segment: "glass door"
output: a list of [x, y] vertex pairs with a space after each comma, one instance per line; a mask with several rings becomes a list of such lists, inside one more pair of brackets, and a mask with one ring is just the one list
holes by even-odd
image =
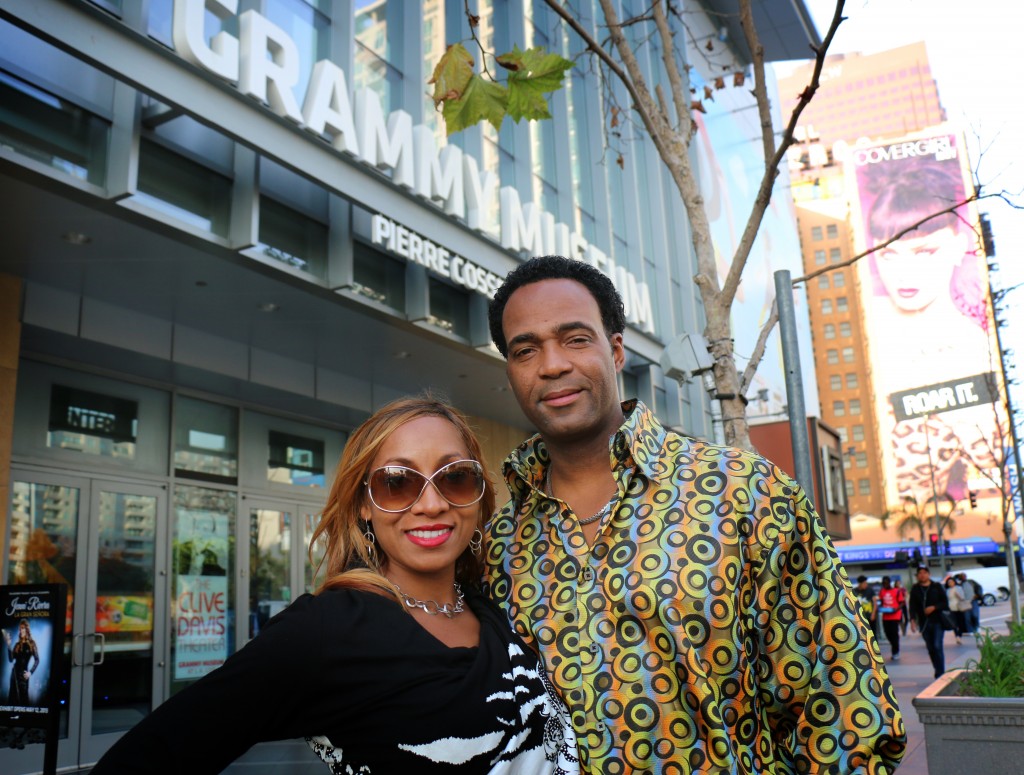
[[[69, 586], [64, 657], [65, 678], [58, 767], [75, 767], [95, 762], [116, 739], [163, 700], [164, 641], [167, 621], [166, 556], [163, 527], [166, 513], [166, 494], [162, 487], [15, 470], [12, 477], [9, 540], [6, 583], [63, 583]], [[43, 746], [33, 744], [21, 750], [0, 750], [0, 772], [28, 772], [41, 770]]]
[[309, 543], [320, 516], [312, 506], [243, 496], [243, 519], [247, 520], [247, 545], [240, 551], [239, 564], [240, 581], [237, 587], [246, 593], [246, 607], [248, 618], [245, 640], [255, 637], [270, 618], [282, 610], [302, 593], [313, 591], [313, 571], [322, 554], [322, 550], [315, 552], [312, 565], [308, 553]]
[[95, 762], [121, 735], [145, 717], [163, 698], [165, 629], [161, 624], [167, 621], [166, 548], [160, 526], [166, 513], [166, 489], [115, 482], [93, 481], [91, 489], [87, 581], [83, 603], [83, 628], [76, 630], [72, 651], [72, 668], [81, 668], [82, 689], [80, 763]]

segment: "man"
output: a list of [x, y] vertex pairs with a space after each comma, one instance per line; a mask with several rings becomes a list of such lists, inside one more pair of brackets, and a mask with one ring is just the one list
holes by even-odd
[[930, 571], [927, 565], [919, 565], [917, 572], [917, 582], [911, 587], [909, 605], [911, 620], [911, 626], [914, 631], [920, 631], [933, 666], [935, 679], [940, 677], [945, 671], [943, 643], [945, 632], [941, 612], [949, 609], [948, 600], [945, 590], [940, 584], [932, 582], [930, 578]]
[[506, 459], [504, 472], [512, 497], [488, 525], [489, 588], [517, 630], [538, 652], [567, 703], [580, 745], [582, 771], [589, 773], [636, 772], [891, 772], [904, 752], [906, 733], [876, 642], [859, 618], [844, 569], [802, 490], [775, 466], [752, 452], [715, 446], [666, 431], [642, 402], [618, 400], [617, 375], [625, 362], [623, 304], [608, 277], [588, 265], [558, 256], [530, 260], [511, 272], [488, 310], [492, 337], [506, 359], [509, 383], [526, 417], [539, 431]]
[[875, 625], [877, 607], [876, 594], [875, 590], [868, 582], [866, 575], [860, 575], [857, 579], [857, 584], [854, 589], [854, 593], [858, 599], [859, 603], [859, 610], [865, 622], [870, 630], [877, 635], [877, 629]]
[[966, 573], [962, 572], [957, 575], [964, 592], [965, 596], [971, 603], [969, 628], [971, 632], [977, 633], [980, 628], [980, 608], [982, 600], [983, 590], [982, 586], [976, 581], [967, 577]]

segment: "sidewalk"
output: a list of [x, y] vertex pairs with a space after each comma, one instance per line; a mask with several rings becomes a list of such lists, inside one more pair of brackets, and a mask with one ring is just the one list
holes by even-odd
[[[890, 661], [891, 647], [882, 637], [880, 645], [890, 679], [894, 687], [898, 702], [907, 730], [908, 740], [906, 753], [898, 770], [898, 775], [928, 775], [928, 769], [923, 728], [911, 700], [933, 681], [933, 670], [924, 643], [919, 634], [912, 632], [908, 627], [907, 636], [901, 638], [900, 661], [894, 662]], [[973, 636], [965, 635], [962, 639], [962, 645], [956, 645], [953, 632], [947, 632], [944, 644], [946, 671], [965, 666], [965, 661], [979, 657]], [[981, 625], [1002, 633], [1006, 632], [1005, 620], [1011, 615], [1009, 601], [981, 609]]]

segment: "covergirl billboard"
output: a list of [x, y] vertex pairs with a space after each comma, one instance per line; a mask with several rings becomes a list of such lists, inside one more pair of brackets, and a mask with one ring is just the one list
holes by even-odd
[[[889, 507], [908, 506], [908, 498], [923, 507], [934, 494], [943, 503], [961, 503], [971, 490], [996, 496], [1001, 444], [997, 426], [1001, 386], [995, 374], [998, 362], [987, 290], [987, 270], [977, 231], [977, 215], [972, 205], [958, 206], [972, 189], [962, 137], [944, 126], [876, 145], [860, 145], [846, 149], [847, 179], [851, 187], [851, 219], [858, 252], [880, 245], [914, 224], [919, 226], [857, 264]], [[965, 523], [958, 536], [991, 532]], [[921, 224], [930, 214], [950, 210]]]

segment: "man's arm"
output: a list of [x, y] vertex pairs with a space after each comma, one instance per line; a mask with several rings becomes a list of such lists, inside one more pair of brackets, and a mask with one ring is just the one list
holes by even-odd
[[[762, 692], [780, 759], [789, 761], [793, 771], [820, 771], [829, 765], [835, 773], [893, 773], [906, 747], [906, 730], [877, 645], [858, 610], [858, 604], [836, 553], [803, 491], [783, 476], [782, 487], [793, 487], [790, 498], [773, 497], [771, 518], [779, 525], [777, 534], [754, 568], [759, 621], [764, 621], [760, 659], [768, 663], [758, 671], [762, 677]], [[838, 739], [845, 741], [840, 750], [831, 744]]]

